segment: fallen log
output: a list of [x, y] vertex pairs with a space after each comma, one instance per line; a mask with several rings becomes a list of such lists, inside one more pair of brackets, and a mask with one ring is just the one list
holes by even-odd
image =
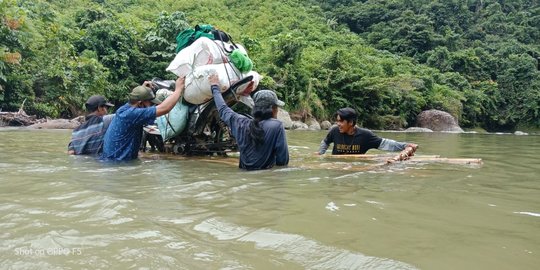
[[23, 110], [19, 110], [18, 112], [0, 112], [0, 126], [28, 126], [34, 124], [37, 120], [36, 116], [30, 116], [26, 114]]

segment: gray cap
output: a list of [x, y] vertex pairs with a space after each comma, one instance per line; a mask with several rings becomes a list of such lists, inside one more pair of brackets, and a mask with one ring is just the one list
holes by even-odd
[[271, 90], [258, 90], [253, 96], [255, 106], [262, 107], [269, 107], [273, 105], [277, 105], [277, 106], [281, 107], [285, 105], [285, 103], [277, 98], [277, 96], [275, 92]]

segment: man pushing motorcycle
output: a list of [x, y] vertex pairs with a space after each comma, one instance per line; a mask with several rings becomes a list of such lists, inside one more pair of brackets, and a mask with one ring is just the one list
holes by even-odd
[[289, 161], [288, 145], [286, 139], [285, 131], [282, 122], [276, 119], [278, 111], [278, 106], [284, 106], [283, 102], [279, 100], [274, 92], [270, 90], [259, 90], [253, 96], [254, 101], [253, 114], [253, 119], [235, 112], [227, 106], [220, 91], [219, 84], [220, 84], [218, 74], [211, 74], [209, 78], [212, 94], [221, 119], [231, 130], [232, 135], [235, 137], [240, 153], [239, 167], [243, 169], [250, 170], [266, 169], [271, 168], [275, 165], [281, 166], [288, 165]]
[[180, 98], [185, 87], [185, 77], [179, 77], [176, 81], [174, 93], [162, 102], [156, 99], [155, 95], [151, 88], [151, 82], [146, 81], [140, 86], [134, 87], [129, 95], [129, 101], [116, 111], [116, 115], [105, 134], [102, 159], [107, 160], [124, 161], [136, 159], [138, 156], [139, 147], [141, 143], [143, 126], [154, 123], [156, 117], [164, 115], [171, 111]]

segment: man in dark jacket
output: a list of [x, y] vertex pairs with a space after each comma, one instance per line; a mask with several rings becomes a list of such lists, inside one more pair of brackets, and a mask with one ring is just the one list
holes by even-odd
[[219, 79], [216, 73], [209, 77], [211, 89], [215, 103], [221, 118], [231, 130], [232, 134], [236, 140], [240, 153], [240, 158], [239, 167], [243, 169], [250, 170], [266, 169], [271, 168], [275, 165], [281, 166], [288, 165], [289, 160], [288, 147], [286, 139], [285, 132], [282, 122], [276, 119], [278, 111], [278, 106], [284, 106], [283, 102], [279, 100], [274, 92], [270, 90], [259, 90], [253, 95], [254, 103], [253, 114], [254, 118], [252, 119], [235, 112], [226, 105], [219, 88]]

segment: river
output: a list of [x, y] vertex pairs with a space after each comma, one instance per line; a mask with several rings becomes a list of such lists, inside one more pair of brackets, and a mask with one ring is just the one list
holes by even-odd
[[[540, 136], [526, 136], [486, 134], [408, 133], [377, 132], [379, 136], [420, 144], [417, 155], [437, 155], [454, 158], [482, 158], [483, 165], [472, 165], [409, 161], [391, 165], [383, 165], [380, 160], [333, 159], [312, 156], [326, 132], [304, 131], [287, 131], [291, 158], [291, 166], [263, 171], [243, 171], [238, 169], [236, 159], [206, 159], [147, 154], [137, 161], [124, 164], [106, 164], [87, 157], [74, 157], [65, 154], [70, 135], [70, 130], [33, 130], [6, 128], [0, 130], [0, 269], [476, 269], [538, 269], [540, 262], [540, 164], [539, 160]], [[383, 153], [372, 149], [369, 154]]]

